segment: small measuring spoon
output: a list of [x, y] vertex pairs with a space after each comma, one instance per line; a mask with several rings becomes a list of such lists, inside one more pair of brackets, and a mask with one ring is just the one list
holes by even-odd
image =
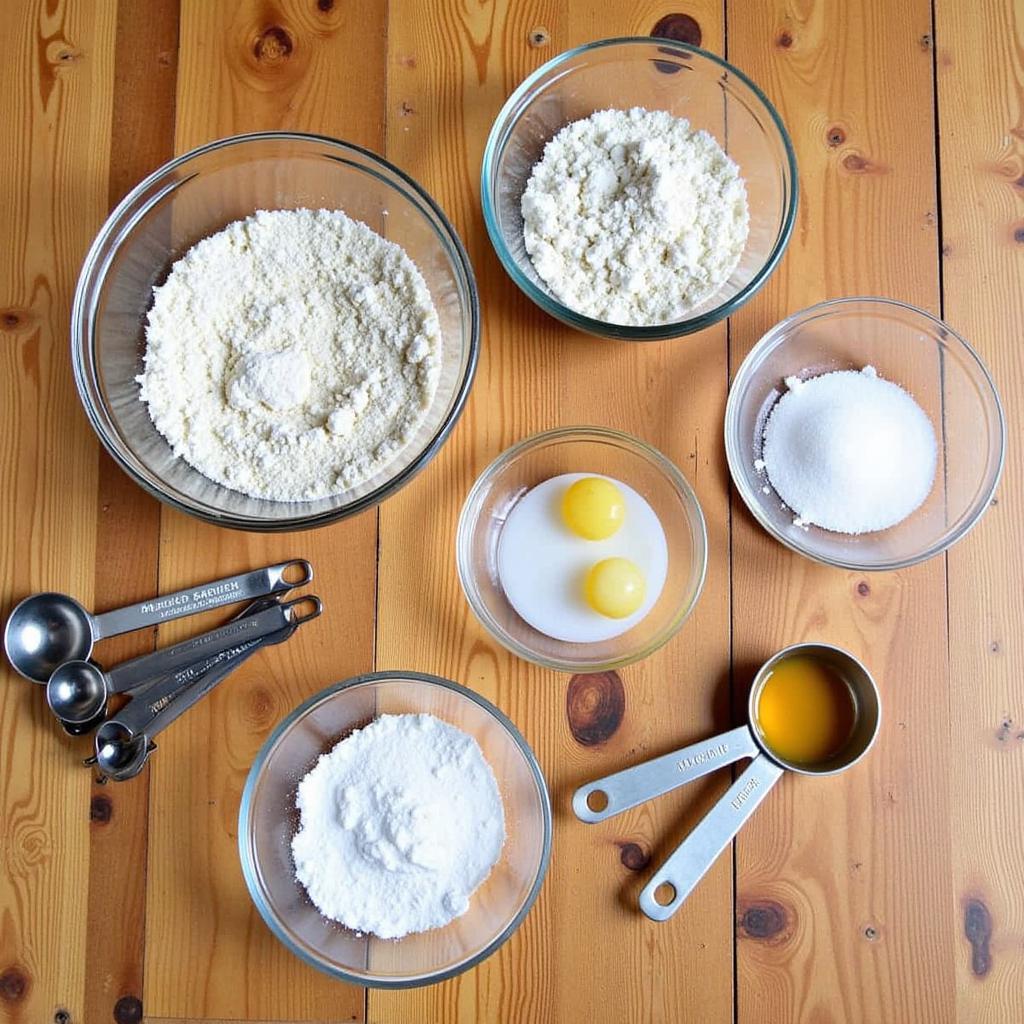
[[156, 746], [151, 739], [164, 729], [210, 692], [232, 672], [261, 648], [283, 642], [292, 635], [301, 623], [320, 614], [321, 608], [318, 600], [314, 613], [262, 638], [249, 641], [177, 674], [170, 685], [156, 684], [130, 703], [121, 713], [101, 724], [95, 738], [95, 754], [85, 764], [95, 764], [105, 777], [118, 781], [124, 781], [139, 774]]
[[66, 724], [83, 725], [104, 712], [110, 693], [125, 692], [189, 666], [199, 659], [218, 654], [247, 640], [265, 636], [293, 622], [302, 621], [293, 609], [312, 602], [319, 610], [319, 599], [305, 596], [286, 603], [278, 603], [253, 615], [245, 616], [207, 633], [123, 663], [106, 672], [90, 661], [69, 661], [57, 668], [47, 684], [47, 701], [57, 718]]
[[[851, 654], [828, 644], [809, 643], [793, 645], [777, 653], [760, 668], [749, 693], [748, 724], [579, 787], [573, 795], [573, 812], [586, 823], [597, 823], [743, 758], [752, 757], [752, 761], [711, 810], [647, 882], [639, 897], [640, 910], [652, 920], [665, 921], [674, 914], [787, 769], [805, 775], [829, 776], [849, 768], [864, 756], [873, 743], [880, 725], [881, 711], [878, 689], [868, 670]], [[818, 765], [798, 764], [781, 758], [768, 747], [758, 724], [757, 708], [762, 690], [779, 660], [798, 655], [807, 656], [830, 666], [849, 687], [855, 706], [854, 726], [846, 742], [834, 756]]]
[[[69, 595], [53, 592], [38, 593], [24, 599], [13, 609], [4, 630], [4, 647], [10, 662], [17, 672], [31, 681], [45, 684], [56, 669], [66, 661], [89, 659], [94, 643], [98, 640], [232, 603], [283, 592], [310, 582], [313, 578], [312, 566], [306, 560], [293, 560], [165, 595], [124, 608], [93, 615]], [[284, 578], [297, 570], [300, 576], [290, 580]]]

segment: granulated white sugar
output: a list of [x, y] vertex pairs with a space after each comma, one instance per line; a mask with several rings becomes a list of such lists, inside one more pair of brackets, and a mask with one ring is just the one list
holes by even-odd
[[786, 379], [788, 389], [772, 410], [765, 428], [761, 465], [776, 493], [795, 514], [795, 525], [815, 525], [831, 531], [859, 534], [886, 529], [904, 520], [924, 502], [933, 487], [937, 458], [937, 444], [932, 422], [913, 398], [897, 384], [879, 377], [872, 366], [859, 371], [836, 371], [805, 380], [793, 376]]
[[486, 878], [499, 858], [505, 837], [503, 805], [495, 777], [474, 737], [429, 714], [384, 715], [344, 739], [320, 759], [299, 784], [296, 802], [302, 822], [292, 844], [296, 875], [321, 913], [357, 931], [391, 939], [439, 927], [466, 912], [473, 892]]

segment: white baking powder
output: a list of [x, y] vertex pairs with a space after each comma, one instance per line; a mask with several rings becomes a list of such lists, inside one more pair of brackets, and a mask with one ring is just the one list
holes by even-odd
[[301, 827], [291, 842], [297, 878], [321, 913], [357, 931], [392, 939], [442, 926], [467, 911], [472, 893], [484, 881], [499, 858], [505, 837], [503, 807], [494, 774], [473, 737], [429, 714], [384, 715], [344, 739], [320, 759], [299, 784], [296, 803], [301, 816]]
[[153, 422], [177, 454], [210, 479], [251, 496], [283, 501], [311, 500], [340, 493], [376, 475], [416, 435], [437, 388], [441, 341], [437, 313], [420, 272], [402, 249], [338, 210], [262, 211], [197, 243], [173, 266], [165, 283], [156, 289], [147, 323], [144, 371], [138, 379]]
[[692, 130], [685, 119], [637, 107], [630, 110], [604, 110], [564, 127], [546, 144], [541, 161], [534, 167], [521, 201], [525, 245], [538, 274], [564, 304], [595, 319], [618, 324], [649, 325], [675, 321], [716, 292], [726, 281], [742, 255], [749, 229], [746, 189], [737, 166], [708, 132]]
[[765, 426], [762, 459], [755, 462], [755, 469], [763, 471], [782, 500], [796, 515], [794, 525], [815, 525], [831, 531], [858, 534], [885, 529], [902, 521], [921, 505], [931, 491], [936, 471], [937, 443], [931, 421], [914, 399], [895, 383], [880, 378], [872, 366], [859, 371], [835, 371], [805, 380], [794, 376], [786, 379], [787, 391], [775, 405]]

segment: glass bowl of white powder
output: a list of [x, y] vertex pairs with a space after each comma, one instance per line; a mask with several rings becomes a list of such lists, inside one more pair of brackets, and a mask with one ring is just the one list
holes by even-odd
[[[243, 794], [239, 820], [239, 847], [244, 876], [257, 910], [278, 939], [305, 962], [343, 980], [372, 987], [399, 988], [430, 984], [469, 969], [488, 957], [519, 927], [538, 895], [551, 856], [552, 816], [547, 786], [535, 756], [513, 723], [490, 702], [469, 689], [438, 677], [412, 672], [381, 672], [338, 683], [308, 699], [275, 728], [253, 763]], [[297, 876], [320, 878], [316, 899], [362, 921], [386, 921], [389, 936], [424, 927], [393, 939], [353, 930], [322, 914]], [[495, 783], [503, 812], [504, 841], [483, 882], [477, 888], [474, 861], [502, 827], [494, 819]], [[429, 927], [430, 900], [435, 882], [457, 892], [456, 916], [441, 927]], [[301, 817], [296, 805], [300, 781], [304, 784], [301, 826], [311, 827], [306, 814], [324, 812], [332, 833], [295, 845]], [[333, 773], [337, 765], [321, 757], [342, 742], [360, 742], [349, 778]], [[324, 850], [324, 870], [317, 872], [317, 842], [343, 847], [340, 865]], [[436, 760], [453, 762], [454, 775], [437, 774]], [[418, 770], [435, 755], [434, 770]], [[481, 792], [462, 792], [468, 784]], [[338, 875], [351, 883], [337, 886]]]
[[217, 140], [171, 161], [134, 188], [110, 215], [84, 262], [72, 313], [72, 356], [78, 390], [91, 423], [114, 460], [142, 487], [171, 506], [212, 523], [248, 530], [273, 531], [319, 526], [370, 507], [401, 487], [437, 453], [460, 415], [474, 375], [479, 343], [479, 307], [472, 269], [462, 245], [440, 208], [413, 180], [375, 154], [335, 139], [274, 131]]
[[597, 336], [637, 341], [672, 338], [698, 331], [736, 312], [765, 282], [784, 252], [795, 221], [798, 191], [794, 152], [781, 118], [759, 87], [737, 68], [701, 49], [665, 39], [623, 38], [598, 41], [556, 56], [523, 81], [506, 102], [491, 129], [482, 164], [481, 193], [486, 226], [498, 256], [514, 282], [541, 309], [570, 326]]
[[827, 301], [804, 310], [775, 325], [753, 348], [737, 372], [729, 394], [725, 422], [725, 442], [732, 479], [750, 511], [767, 532], [789, 548], [823, 564], [860, 571], [897, 569], [919, 563], [945, 550], [966, 534], [990, 505], [1002, 471], [1005, 443], [1005, 420], [996, 386], [979, 356], [955, 331], [927, 312], [895, 300], [863, 297]]

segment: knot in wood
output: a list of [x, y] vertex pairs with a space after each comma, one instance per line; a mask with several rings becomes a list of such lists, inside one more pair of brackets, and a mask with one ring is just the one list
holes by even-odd
[[322, 13], [330, 13], [334, 7], [334, 0], [317, 0], [317, 8]]
[[546, 46], [550, 41], [550, 35], [547, 29], [542, 26], [537, 26], [530, 31], [528, 35], [528, 41], [530, 46], [534, 48], [538, 48]]
[[143, 1019], [143, 1006], [140, 999], [132, 995], [126, 995], [119, 998], [113, 1009], [113, 1017], [116, 1024], [139, 1024]]
[[293, 40], [288, 32], [282, 26], [272, 25], [263, 30], [257, 38], [253, 47], [253, 54], [259, 62], [266, 65], [277, 65], [282, 63], [290, 57], [294, 48]]
[[99, 794], [92, 797], [90, 804], [90, 820], [99, 825], [105, 825], [111, 821], [113, 806], [111, 798], [104, 794]]
[[620, 677], [615, 671], [573, 675], [568, 686], [566, 711], [570, 730], [577, 742], [584, 746], [594, 746], [607, 741], [618, 729], [623, 719], [625, 708], [625, 691]]
[[28, 976], [23, 969], [17, 966], [10, 966], [0, 974], [0, 1001], [9, 1005], [14, 1005], [24, 1000], [30, 990], [30, 984]]
[[981, 899], [971, 898], [964, 905], [964, 933], [971, 947], [971, 970], [976, 977], [985, 977], [991, 969], [992, 961], [990, 950], [990, 943], [993, 927], [990, 913], [985, 903]]
[[791, 932], [791, 915], [781, 903], [770, 898], [742, 903], [739, 909], [738, 928], [741, 936], [759, 941], [775, 944], [786, 940]]
[[700, 46], [702, 39], [702, 30], [698, 22], [691, 15], [683, 13], [670, 13], [658, 20], [651, 31], [651, 35], [658, 38], [668, 39], [694, 46]]
[[794, 40], [790, 31], [786, 30], [782, 30], [776, 38], [776, 45], [781, 48], [786, 49], [792, 47]]
[[629, 841], [619, 843], [620, 853], [620, 861], [625, 868], [632, 871], [641, 871], [648, 865], [650, 856], [639, 844]]
[[827, 142], [830, 147], [835, 148], [841, 145], [846, 141], [846, 134], [840, 125], [834, 125], [828, 129], [827, 136]]

